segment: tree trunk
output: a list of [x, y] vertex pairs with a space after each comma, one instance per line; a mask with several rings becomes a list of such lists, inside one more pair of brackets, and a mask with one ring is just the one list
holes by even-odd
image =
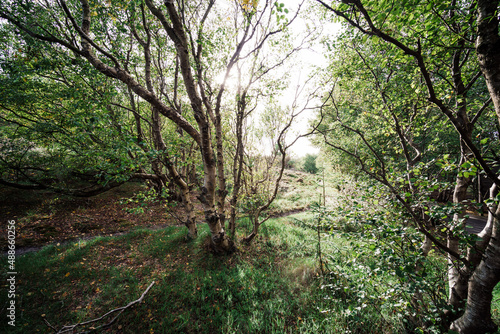
[[231, 207], [230, 219], [229, 228], [232, 239], [235, 237], [236, 221], [237, 207], [242, 180], [243, 164], [244, 155], [243, 142], [243, 131], [244, 111], [246, 107], [245, 99], [246, 91], [244, 91], [242, 99], [238, 103], [238, 109], [236, 121], [236, 137], [237, 141], [236, 150], [233, 161], [233, 192], [232, 197], [230, 201]]
[[248, 244], [250, 244], [253, 240], [258, 234], [258, 231], [261, 224], [259, 222], [259, 216], [261, 211], [259, 210], [257, 214], [251, 217], [251, 219], [253, 223], [253, 228], [251, 233], [242, 239], [242, 241]]
[[432, 248], [433, 244], [431, 240], [431, 239], [426, 236], [425, 236], [424, 240], [420, 248], [424, 256], [427, 256]]
[[170, 177], [180, 190], [181, 194], [182, 203], [185, 209], [186, 217], [184, 223], [188, 230], [188, 238], [193, 239], [197, 237], [197, 228], [194, 209], [191, 199], [190, 191], [188, 185], [169, 159], [167, 152], [167, 148], [162, 136], [161, 133], [159, 113], [154, 107], [152, 113], [152, 129], [155, 149], [161, 152], [160, 158], [158, 159], [157, 164], [153, 163], [153, 169], [157, 175], [161, 174], [160, 166], [161, 168], [160, 160], [166, 166]]
[[493, 289], [500, 280], [500, 232], [499, 228], [500, 206], [495, 213], [492, 236], [483, 258], [481, 262], [474, 272], [469, 282], [468, 288], [469, 290], [466, 309], [463, 315], [451, 325], [451, 329], [463, 334], [471, 334], [494, 333], [497, 329], [497, 325], [491, 320], [491, 306]]
[[500, 121], [500, 43], [498, 10], [499, 0], [477, 0], [478, 14], [478, 36], [476, 42], [476, 49], [481, 70], [486, 80], [487, 87], [494, 105], [498, 120]]
[[[473, 248], [469, 249], [468, 258], [471, 264], [475, 267], [479, 265], [482, 259], [484, 253], [491, 239], [492, 232], [495, 220], [495, 215], [493, 214], [497, 209], [497, 204], [493, 201], [487, 205], [488, 211], [488, 218], [487, 223], [483, 229], [478, 235], [479, 240], [477, 240]], [[498, 192], [497, 190], [498, 188], [494, 183], [490, 189], [489, 194], [489, 198], [493, 199], [497, 196]]]
[[188, 239], [192, 239], [196, 238], [198, 233], [197, 229], [196, 220], [194, 209], [194, 207], [190, 198], [190, 192], [187, 186], [181, 188], [182, 197], [182, 201], [184, 205], [186, 212], [186, 218], [185, 225], [188, 229]]
[[[179, 58], [179, 63], [187, 94], [190, 100], [195, 120], [198, 125], [200, 137], [199, 147], [203, 162], [204, 172], [204, 184], [202, 188], [202, 193], [199, 198], [204, 208], [206, 221], [210, 229], [212, 246], [215, 253], [230, 253], [234, 251], [234, 244], [227, 236], [224, 229], [224, 212], [218, 212], [216, 207], [217, 173], [217, 164], [212, 146], [211, 129], [210, 122], [203, 107], [203, 102], [197, 90], [197, 85], [192, 73], [189, 44], [181, 17], [179, 15], [173, 1], [166, 1], [165, 5], [167, 9], [171, 24], [167, 22], [161, 13], [152, 5], [150, 1], [147, 1], [148, 6], [154, 14], [158, 16], [164, 27], [167, 33], [175, 44]], [[220, 189], [222, 192], [226, 189]]]
[[[455, 320], [457, 316], [455, 313], [464, 307], [468, 291], [467, 285], [469, 272], [461, 267], [462, 263], [452, 256], [448, 254], [448, 275], [449, 295], [448, 304], [453, 307], [454, 315], [449, 314], [450, 320]], [[456, 253], [461, 254], [460, 246], [459, 245], [460, 235], [456, 234], [455, 229], [464, 225], [464, 209], [459, 213], [455, 214], [453, 220], [453, 226], [448, 233], [447, 243], [447, 247]], [[471, 180], [462, 176], [457, 176], [453, 199], [453, 203], [460, 205], [466, 199], [467, 191]], [[460, 161], [460, 165], [467, 161], [468, 150], [462, 141], [462, 156]], [[459, 232], [463, 229], [459, 228]]]
[[223, 222], [217, 212], [210, 210], [205, 210], [205, 219], [209, 227], [211, 234], [211, 247], [213, 252], [217, 254], [228, 254], [233, 253], [236, 249], [233, 241], [226, 234], [223, 226]]
[[180, 190], [181, 195], [182, 203], [185, 209], [186, 219], [184, 222], [185, 225], [188, 229], [188, 238], [193, 239], [197, 237], [197, 228], [195, 216], [194, 207], [191, 200], [191, 193], [188, 185], [182, 177], [177, 171], [174, 167], [171, 162], [165, 154], [164, 156], [164, 162], [168, 170], [169, 176]]
[[[500, 280], [500, 233], [499, 228], [500, 207], [496, 207], [495, 216], [489, 217], [493, 222], [491, 238], [480, 263], [477, 267], [469, 282], [469, 291], [466, 309], [463, 315], [451, 325], [451, 329], [463, 334], [476, 334], [495, 332], [497, 327], [491, 319], [491, 305], [493, 289]], [[499, 1], [485, 0], [477, 0], [478, 20], [478, 36], [476, 42], [476, 49], [481, 70], [485, 78], [488, 89], [496, 111], [497, 117], [500, 122], [500, 38], [498, 30], [499, 25], [498, 12]], [[498, 179], [493, 179], [493, 175], [488, 174], [489, 178], [497, 183]]]
[[236, 215], [237, 213], [236, 208], [233, 204], [233, 202], [235, 201], [231, 200], [231, 205], [229, 223], [229, 231], [231, 238], [235, 239], [236, 221]]

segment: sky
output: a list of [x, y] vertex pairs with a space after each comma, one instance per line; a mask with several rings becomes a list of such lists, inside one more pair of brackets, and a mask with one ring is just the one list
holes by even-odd
[[[291, 87], [296, 87], [296, 85], [304, 82], [313, 66], [325, 65], [326, 60], [322, 46], [318, 43], [308, 50], [302, 50], [299, 55], [301, 64], [292, 69]], [[292, 155], [302, 157], [308, 154], [318, 154], [320, 149], [312, 145], [309, 139], [302, 137], [291, 148]], [[306, 133], [309, 129], [309, 122], [314, 116], [313, 111], [305, 111], [299, 118], [294, 126], [294, 130], [300, 133]], [[297, 31], [297, 35], [307, 31], [307, 22], [299, 16], [292, 25], [292, 31]], [[336, 23], [322, 25], [323, 34], [336, 34], [340, 29], [340, 25]], [[290, 12], [295, 12], [299, 4], [302, 0], [282, 0], [285, 5], [285, 8], [289, 8]], [[283, 96], [282, 101], [288, 101], [293, 100], [295, 89], [291, 88], [290, 91]], [[315, 103], [319, 104], [320, 100]]]
[[[318, 41], [316, 44], [307, 49], [299, 51], [297, 58], [298, 63], [290, 68], [288, 63], [286, 68], [276, 69], [275, 75], [280, 76], [279, 71], [286, 71], [291, 75], [289, 87], [279, 100], [282, 106], [290, 105], [294, 100], [296, 92], [297, 86], [303, 87], [311, 71], [313, 66], [326, 65], [326, 59], [323, 55], [325, 52]], [[313, 146], [308, 138], [302, 137], [296, 141], [294, 145], [290, 148], [291, 155], [295, 157], [302, 157], [308, 154], [319, 154], [319, 148]], [[310, 130], [309, 125], [310, 121], [315, 116], [313, 111], [309, 110], [302, 113], [297, 119], [292, 129], [293, 133], [300, 134], [306, 133]], [[295, 20], [290, 27], [294, 36], [303, 36], [308, 30], [308, 25], [312, 26], [318, 22], [305, 19], [299, 15]], [[278, 0], [278, 2], [282, 2], [289, 12], [287, 15], [289, 19], [293, 17], [299, 5], [303, 0]], [[324, 24], [323, 21], [319, 27], [326, 33], [330, 35], [336, 33], [339, 29], [339, 24]], [[227, 87], [236, 86], [236, 79], [233, 73], [226, 83]], [[265, 151], [272, 151], [270, 143], [262, 143]], [[321, 104], [319, 101], [309, 103], [308, 107]], [[218, 81], [222, 82], [226, 72], [220, 74]], [[288, 143], [296, 138], [290, 134]], [[309, 4], [318, 5], [308, 0], [304, 1]], [[316, 88], [311, 85], [310, 90]], [[304, 10], [305, 6], [304, 4], [301, 10]], [[304, 92], [302, 99], [306, 97]]]

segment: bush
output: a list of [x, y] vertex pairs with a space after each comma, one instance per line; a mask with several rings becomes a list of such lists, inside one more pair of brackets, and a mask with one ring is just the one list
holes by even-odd
[[316, 174], [318, 171], [316, 164], [317, 155], [315, 155], [307, 154], [305, 157], [303, 169], [304, 171], [312, 174]]

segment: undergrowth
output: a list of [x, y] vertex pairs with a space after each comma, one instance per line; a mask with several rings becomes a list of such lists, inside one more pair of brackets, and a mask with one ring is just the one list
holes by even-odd
[[[107, 312], [138, 299], [151, 282], [156, 282], [142, 302], [124, 311], [115, 323], [104, 332], [109, 333], [404, 333], [404, 325], [400, 310], [393, 302], [394, 288], [399, 282], [389, 271], [377, 270], [370, 255], [376, 251], [367, 240], [348, 238], [340, 233], [323, 233], [321, 247], [318, 249], [318, 234], [311, 214], [303, 213], [292, 217], [272, 219], [262, 226], [260, 234], [250, 246], [240, 244], [237, 253], [230, 256], [214, 256], [207, 251], [208, 228], [201, 224], [197, 240], [186, 241], [184, 228], [175, 226], [160, 230], [137, 230], [123, 236], [105, 237], [59, 246], [48, 246], [38, 252], [16, 257], [16, 327], [8, 326], [5, 318], [0, 323], [0, 333], [53, 333], [45, 323], [44, 319], [56, 328], [100, 317]], [[238, 236], [244, 235], [249, 226], [248, 221], [242, 220], [239, 225]], [[1, 293], [2, 314], [6, 313], [7, 293]], [[318, 254], [321, 249], [323, 268], [319, 265]], [[101, 325], [109, 321], [109, 317], [93, 326]], [[2, 272], [7, 273], [4, 257]]]
[[[151, 282], [156, 281], [143, 302], [125, 311], [106, 332], [115, 333], [339, 333], [338, 328], [326, 313], [320, 287], [321, 283], [315, 251], [315, 235], [308, 230], [293, 225], [286, 219], [270, 220], [262, 229], [262, 233], [251, 246], [240, 245], [239, 251], [231, 256], [215, 256], [208, 253], [205, 246], [209, 231], [205, 225], [200, 226], [200, 236], [194, 241], [185, 241], [185, 230], [180, 227], [170, 227], [159, 231], [139, 230], [117, 237], [103, 237], [61, 246], [48, 246], [38, 252], [19, 256], [16, 260], [17, 279], [16, 286], [16, 327], [8, 326], [6, 321], [0, 321], [0, 333], [51, 333], [44, 320], [56, 328], [100, 317], [107, 312], [137, 299]], [[7, 296], [2, 292], [0, 299], [3, 315], [6, 310]], [[101, 325], [112, 319], [107, 318], [93, 326]]]

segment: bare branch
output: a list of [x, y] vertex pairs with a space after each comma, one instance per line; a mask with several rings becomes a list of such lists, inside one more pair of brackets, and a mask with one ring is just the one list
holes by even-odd
[[83, 322], [73, 325], [67, 325], [58, 330], [53, 326], [45, 319], [44, 320], [47, 326], [53, 329], [57, 334], [70, 333], [75, 333], [74, 331], [78, 329], [78, 327], [83, 327], [103, 320], [107, 317], [117, 312], [116, 316], [107, 323], [98, 327], [78, 332], [78, 334], [90, 333], [91, 331], [95, 331], [104, 329], [110, 327], [125, 310], [141, 302], [154, 284], [155, 282], [154, 280], [142, 294], [139, 299], [136, 300], [129, 303], [125, 306], [114, 309], [110, 311], [98, 318]]
[[474, 125], [478, 120], [486, 108], [491, 104], [492, 100], [491, 96], [481, 107], [477, 112], [476, 114], [471, 121], [471, 124]]
[[[114, 63], [117, 68], [121, 67], [120, 66], [116, 58], [112, 55], [104, 50], [100, 47], [88, 36], [88, 32], [83, 31], [81, 27], [77, 24], [75, 19], [69, 10], [64, 0], [58, 0], [65, 13], [70, 20], [73, 26], [73, 27], [83, 39], [91, 45], [97, 50], [107, 57]], [[87, 1], [82, 1], [82, 8], [86, 2]]]

